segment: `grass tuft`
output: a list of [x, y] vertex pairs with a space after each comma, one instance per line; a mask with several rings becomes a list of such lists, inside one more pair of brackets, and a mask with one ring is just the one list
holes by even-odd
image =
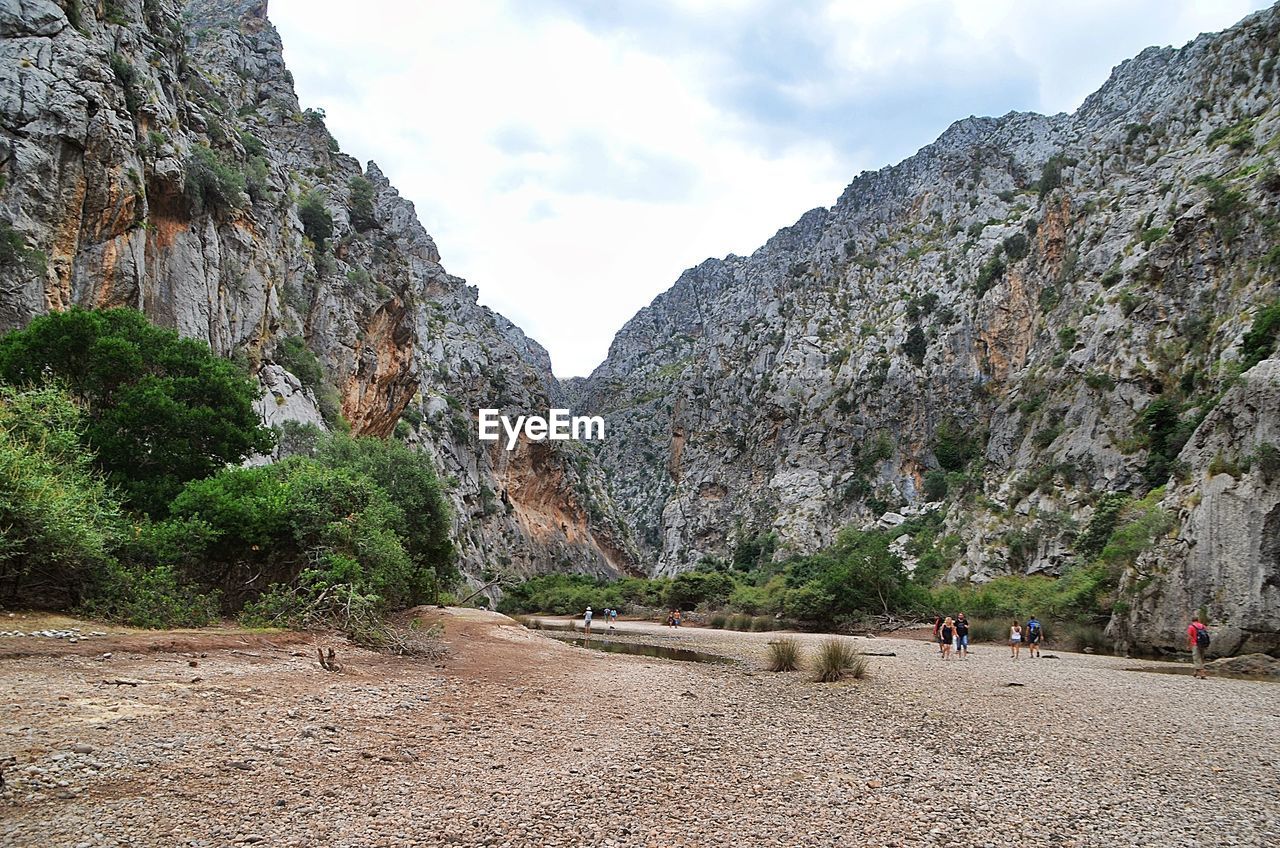
[[794, 639], [784, 638], [769, 643], [768, 660], [768, 667], [770, 671], [779, 672], [786, 672], [798, 670], [800, 656], [798, 643]]
[[849, 643], [838, 639], [830, 639], [823, 643], [819, 651], [815, 667], [815, 681], [828, 683], [840, 681], [846, 677], [860, 679], [865, 676], [868, 664], [867, 658], [863, 656]]

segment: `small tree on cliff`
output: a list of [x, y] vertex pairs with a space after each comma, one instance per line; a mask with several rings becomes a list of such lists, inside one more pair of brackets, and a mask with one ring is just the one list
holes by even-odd
[[274, 435], [262, 426], [253, 404], [259, 393], [258, 385], [238, 366], [215, 355], [207, 345], [150, 324], [143, 314], [130, 308], [93, 311], [74, 309], [37, 318], [26, 328], [0, 337], [0, 380], [20, 386], [35, 386], [52, 380], [65, 386], [87, 415], [83, 438], [96, 455], [96, 463], [125, 495], [127, 505], [154, 515], [162, 514], [186, 482], [209, 475], [228, 464], [239, 463], [253, 453], [270, 451]]

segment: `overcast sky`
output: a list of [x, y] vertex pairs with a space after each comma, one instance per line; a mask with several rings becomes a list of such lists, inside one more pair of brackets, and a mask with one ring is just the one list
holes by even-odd
[[857, 172], [895, 163], [931, 141], [956, 119], [1018, 110], [1071, 111], [1105, 80], [1113, 66], [1150, 45], [1181, 45], [1201, 32], [1223, 29], [1265, 3], [1259, 0], [986, 2], [737, 0], [455, 0], [273, 0], [270, 6], [304, 107], [322, 107], [343, 150], [363, 161], [375, 160], [416, 209], [440, 249], [446, 269], [479, 287], [481, 301], [503, 313], [549, 349], [557, 376], [586, 375], [603, 359], [615, 331], [687, 268], [708, 257], [749, 253], [809, 208], [831, 205]]

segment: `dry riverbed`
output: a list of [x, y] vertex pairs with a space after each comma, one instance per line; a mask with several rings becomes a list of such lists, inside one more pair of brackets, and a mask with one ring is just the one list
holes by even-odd
[[[0, 637], [0, 846], [411, 846], [444, 845], [633, 846], [1275, 846], [1280, 842], [1280, 683], [1135, 673], [1136, 661], [1057, 652], [1057, 659], [1011, 661], [1001, 646], [977, 646], [968, 662], [942, 663], [927, 641], [887, 638], [851, 640], [864, 650], [897, 654], [873, 659], [867, 680], [830, 685], [761, 670], [769, 635], [625, 623], [613, 639], [683, 647], [733, 657], [731, 665], [705, 664], [597, 652], [555, 641], [494, 614], [453, 610], [440, 614], [450, 655], [441, 661], [397, 660], [298, 635], [227, 631], [142, 635], [81, 623], [104, 636], [79, 640]], [[336, 646], [341, 672], [320, 670], [315, 645]], [[798, 636], [811, 652], [820, 637]]]

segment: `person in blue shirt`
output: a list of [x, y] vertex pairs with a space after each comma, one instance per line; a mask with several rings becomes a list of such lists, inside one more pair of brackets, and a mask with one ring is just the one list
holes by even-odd
[[1033, 615], [1026, 623], [1026, 632], [1025, 639], [1028, 650], [1031, 657], [1040, 657], [1040, 646], [1043, 634], [1041, 625], [1037, 618]]

